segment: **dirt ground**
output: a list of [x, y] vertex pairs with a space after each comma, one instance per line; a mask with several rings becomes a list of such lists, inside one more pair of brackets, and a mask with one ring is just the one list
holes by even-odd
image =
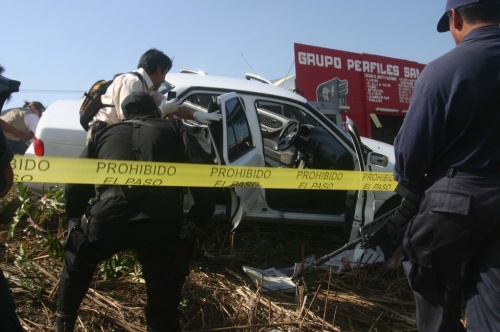
[[[296, 293], [269, 292], [255, 285], [242, 269], [243, 265], [264, 269], [290, 267], [310, 255], [322, 256], [342, 246], [341, 230], [327, 227], [251, 224], [244, 224], [229, 236], [229, 226], [222, 223], [213, 223], [199, 240], [199, 249], [191, 265], [191, 273], [184, 287], [181, 305], [181, 323], [184, 331], [406, 331], [416, 331], [413, 297], [400, 266], [389, 271], [379, 264], [337, 274], [322, 270], [311, 271], [298, 281]], [[0, 265], [10, 283], [22, 324], [27, 331], [54, 331], [55, 315], [58, 290], [58, 280], [62, 265], [62, 259], [50, 256], [58, 249], [42, 235], [43, 231], [28, 221], [19, 222], [12, 239], [5, 239], [14, 211], [19, 205], [15, 192], [1, 202], [0, 241], [7, 246]], [[104, 278], [104, 269], [100, 269], [80, 309], [76, 331], [145, 331], [144, 307], [146, 302], [145, 287], [136, 266], [113, 278]], [[50, 226], [60, 239], [64, 238], [64, 224], [60, 221]], [[110, 262], [107, 267], [121, 268]]]

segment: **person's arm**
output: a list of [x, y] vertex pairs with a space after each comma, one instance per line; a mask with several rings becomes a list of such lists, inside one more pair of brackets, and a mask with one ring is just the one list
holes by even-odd
[[31, 139], [34, 137], [34, 133], [30, 131], [23, 131], [14, 127], [5, 121], [1, 119], [0, 120], [0, 125], [3, 129], [4, 131], [22, 139], [27, 140]]
[[183, 105], [180, 105], [178, 100], [173, 99], [171, 100], [167, 100], [167, 97], [162, 95], [158, 90], [152, 95], [160, 111], [162, 117], [167, 117], [173, 115], [179, 118], [189, 120], [194, 120], [202, 124], [209, 124], [213, 121], [219, 121], [223, 118], [221, 114], [210, 113], [204, 112], [189, 108]]
[[194, 110], [190, 108], [180, 105], [175, 112], [174, 115], [182, 119], [190, 120], [194, 120], [202, 124], [208, 125], [213, 121], [219, 121], [223, 118], [219, 111], [219, 113], [211, 113]]
[[395, 156], [396, 160], [394, 172], [395, 178], [401, 185], [413, 192], [419, 192], [424, 180], [436, 161], [437, 152], [442, 142], [441, 136], [444, 129], [444, 124], [443, 119], [445, 111], [445, 105], [438, 86], [434, 77], [424, 70], [415, 85], [411, 103], [400, 130], [395, 139], [394, 146]]
[[181, 105], [181, 106], [178, 107], [178, 110], [173, 114], [176, 116], [182, 119], [195, 120], [194, 115], [195, 112], [197, 112], [193, 110], [188, 108]]
[[[87, 209], [89, 205], [89, 200], [93, 197], [95, 197], [95, 188], [93, 184], [67, 184], [65, 188], [66, 202], [66, 215], [68, 220], [75, 219], [80, 219]], [[80, 158], [91, 158], [94, 154], [94, 144], [92, 138], [88, 144], [81, 153]]]

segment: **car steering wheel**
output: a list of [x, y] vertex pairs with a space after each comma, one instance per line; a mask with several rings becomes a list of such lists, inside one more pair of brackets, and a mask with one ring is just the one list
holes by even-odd
[[290, 120], [285, 126], [279, 135], [276, 150], [281, 151], [288, 149], [292, 145], [296, 138], [297, 138], [300, 126], [300, 122], [296, 120]]

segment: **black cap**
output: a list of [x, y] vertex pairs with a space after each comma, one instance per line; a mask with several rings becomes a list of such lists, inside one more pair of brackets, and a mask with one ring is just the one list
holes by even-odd
[[18, 92], [21, 84], [21, 82], [14, 80], [12, 80], [1, 75], [0, 76], [0, 93], [3, 92], [13, 93], [14, 92]]
[[466, 6], [474, 4], [490, 2], [499, 2], [500, 0], [447, 0], [446, 6], [445, 8], [445, 12], [441, 17], [438, 23], [437, 27], [437, 31], [440, 32], [444, 32], [449, 31], [449, 20], [447, 16], [447, 13], [452, 10], [450, 9], [455, 9]]
[[154, 101], [152, 96], [145, 92], [134, 92], [126, 97], [123, 101], [121, 106], [124, 118], [128, 118], [136, 116], [158, 115], [158, 108]]

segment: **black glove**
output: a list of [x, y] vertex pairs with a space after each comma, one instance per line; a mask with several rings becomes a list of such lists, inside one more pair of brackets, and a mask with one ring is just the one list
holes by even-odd
[[418, 211], [420, 200], [420, 196], [410, 191], [398, 184], [395, 191], [403, 197], [401, 205], [396, 209], [378, 218], [372, 222], [364, 226], [360, 230], [360, 234], [363, 239], [364, 247], [374, 247], [383, 243], [389, 239], [389, 237], [401, 227], [408, 223], [411, 219]]

